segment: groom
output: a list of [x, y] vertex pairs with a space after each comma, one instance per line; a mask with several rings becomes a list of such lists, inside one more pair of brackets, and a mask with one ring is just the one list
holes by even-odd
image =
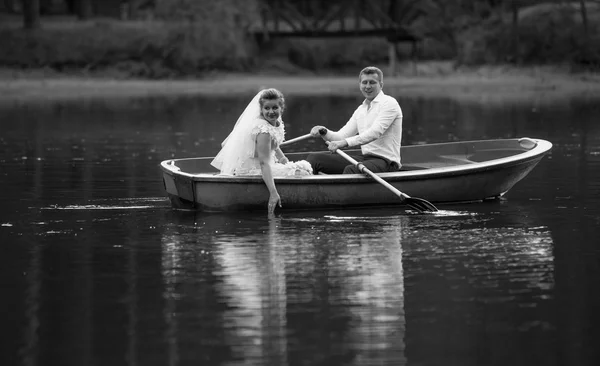
[[[316, 126], [311, 129], [311, 136], [321, 136], [328, 144], [328, 149], [333, 153], [338, 149], [361, 146], [361, 153], [350, 155], [374, 173], [399, 171], [401, 165], [400, 152], [402, 129], [402, 111], [396, 99], [387, 95], [382, 91], [383, 83], [383, 72], [377, 67], [370, 66], [363, 69], [359, 74], [359, 87], [365, 99], [354, 112], [346, 124], [338, 132], [331, 131], [322, 126]], [[360, 174], [359, 170], [338, 154], [324, 153], [313, 153], [308, 155], [307, 160], [311, 164], [314, 174], [324, 173], [329, 174]]]

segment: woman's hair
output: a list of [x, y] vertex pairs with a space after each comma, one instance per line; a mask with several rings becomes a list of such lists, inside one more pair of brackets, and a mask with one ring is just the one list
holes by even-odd
[[379, 79], [379, 82], [382, 83], [383, 81], [383, 72], [378, 68], [374, 66], [368, 66], [361, 70], [361, 71], [359, 74], [359, 82], [361, 77], [364, 74], [374, 74], [378, 75]]
[[282, 111], [282, 113], [285, 108], [285, 99], [283, 93], [278, 90], [274, 88], [270, 88], [263, 91], [260, 97], [259, 102], [261, 108], [261, 110], [263, 106], [265, 101], [270, 100], [278, 100], [278, 103]]

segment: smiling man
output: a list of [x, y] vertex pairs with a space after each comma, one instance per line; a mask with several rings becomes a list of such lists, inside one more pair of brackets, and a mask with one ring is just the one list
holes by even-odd
[[[401, 165], [400, 152], [402, 129], [402, 111], [396, 99], [383, 93], [383, 72], [377, 67], [370, 66], [363, 69], [359, 74], [359, 87], [365, 99], [358, 107], [345, 125], [339, 130], [335, 132], [330, 130], [323, 126], [314, 126], [311, 130], [312, 136], [321, 136], [328, 144], [328, 148], [331, 152], [348, 147], [361, 147], [361, 154], [350, 154], [356, 160], [361, 163], [372, 172], [387, 172], [398, 171]], [[359, 174], [359, 170], [348, 162], [345, 158], [337, 154], [321, 153], [309, 154], [307, 159], [313, 167], [314, 174], [322, 173], [329, 174]]]

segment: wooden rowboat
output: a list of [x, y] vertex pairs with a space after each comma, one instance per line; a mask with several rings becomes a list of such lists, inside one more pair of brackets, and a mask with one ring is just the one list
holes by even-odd
[[[403, 169], [398, 172], [377, 174], [394, 187], [410, 196], [419, 197], [438, 204], [447, 203], [481, 201], [500, 197], [526, 176], [551, 149], [552, 143], [540, 139], [522, 138], [441, 143], [401, 147]], [[160, 165], [163, 173], [164, 186], [174, 208], [207, 211], [266, 210], [269, 194], [261, 176], [233, 176], [219, 175], [217, 170], [210, 165], [212, 157], [164, 160]], [[388, 189], [370, 177], [361, 174], [276, 177], [275, 181], [284, 209], [343, 208], [349, 207], [399, 205], [399, 199]], [[290, 161], [303, 160], [308, 153], [286, 153]]]

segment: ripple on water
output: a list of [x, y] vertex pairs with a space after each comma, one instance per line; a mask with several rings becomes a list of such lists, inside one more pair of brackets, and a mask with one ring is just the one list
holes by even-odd
[[[108, 204], [86, 204], [78, 205], [80, 204], [64, 205], [51, 205], [40, 208], [43, 210], [135, 210], [156, 208], [160, 207], [164, 207], [168, 204], [168, 200], [163, 197], [146, 197], [144, 198], [118, 198], [114, 199], [94, 200], [98, 202], [108, 201]], [[110, 203], [114, 201], [120, 202], [117, 204]], [[35, 208], [34, 206], [29, 208]]]

